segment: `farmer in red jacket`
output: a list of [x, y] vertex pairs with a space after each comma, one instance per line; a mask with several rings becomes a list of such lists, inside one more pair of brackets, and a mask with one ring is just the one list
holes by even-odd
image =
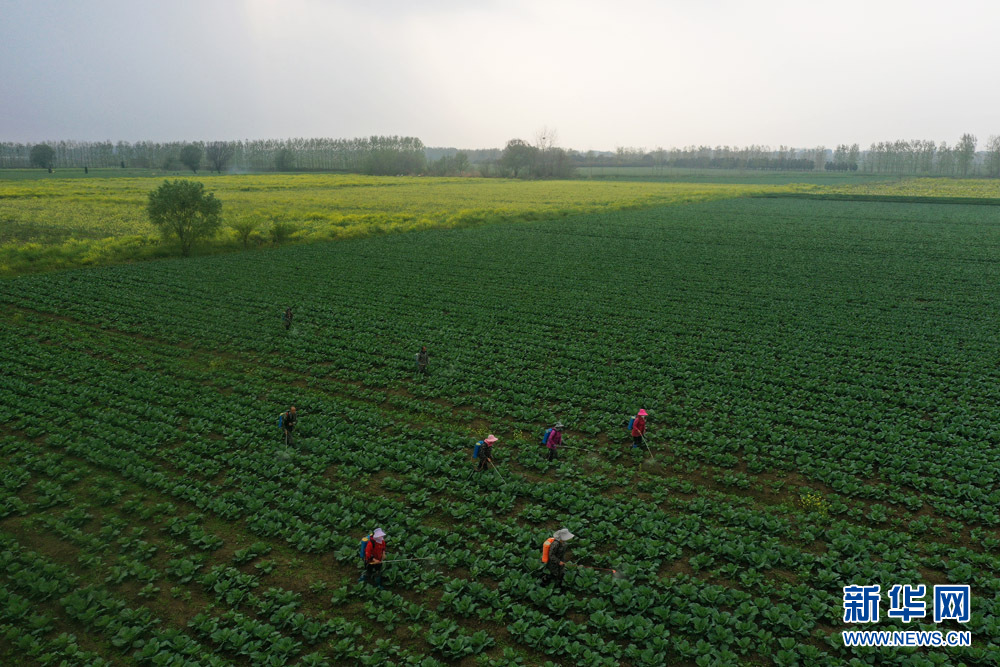
[[637, 448], [642, 446], [645, 432], [646, 430], [646, 419], [647, 413], [644, 409], [640, 409], [633, 421], [631, 433], [633, 440], [632, 448]]
[[381, 568], [385, 555], [385, 533], [381, 528], [377, 528], [374, 532], [372, 538], [367, 543], [365, 550], [365, 580], [375, 585], [380, 589], [384, 590], [381, 579]]
[[547, 458], [547, 461], [553, 461], [556, 457], [558, 448], [562, 443], [562, 436], [561, 431], [564, 425], [560, 422], [557, 422], [551, 430], [545, 444], [549, 451]]

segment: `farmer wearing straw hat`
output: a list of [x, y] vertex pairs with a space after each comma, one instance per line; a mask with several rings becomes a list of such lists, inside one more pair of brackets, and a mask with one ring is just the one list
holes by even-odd
[[557, 422], [553, 427], [545, 444], [549, 451], [546, 461], [553, 461], [556, 457], [557, 449], [562, 443], [562, 436], [561, 431], [564, 425], [560, 422]]
[[560, 589], [563, 584], [563, 579], [565, 572], [566, 561], [568, 558], [568, 549], [567, 542], [575, 537], [568, 529], [562, 528], [553, 533], [554, 540], [551, 544], [548, 551], [548, 557], [542, 577], [542, 583], [547, 584], [553, 581]]
[[640, 409], [633, 421], [631, 433], [633, 440], [632, 448], [638, 448], [642, 446], [646, 427], [646, 418], [648, 414], [644, 409]]
[[372, 536], [372, 539], [368, 541], [365, 551], [365, 580], [373, 584], [384, 590], [382, 584], [381, 571], [382, 563], [384, 559], [386, 546], [385, 541], [386, 533], [380, 528], [376, 528]]
[[485, 471], [493, 461], [493, 457], [492, 453], [493, 445], [498, 439], [493, 434], [489, 434], [482, 442], [478, 454], [479, 462], [475, 472]]

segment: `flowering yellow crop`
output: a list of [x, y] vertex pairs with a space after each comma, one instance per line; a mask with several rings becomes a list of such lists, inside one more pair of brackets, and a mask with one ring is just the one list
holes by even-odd
[[[349, 238], [380, 233], [463, 226], [493, 222], [551, 219], [573, 214], [630, 209], [742, 196], [758, 192], [802, 189], [794, 186], [636, 182], [526, 181], [495, 179], [361, 176], [320, 174], [228, 175], [199, 175], [194, 177], [223, 202], [223, 217], [228, 223], [252, 215], [261, 222], [254, 239], [258, 244], [275, 240], [270, 231], [276, 221], [282, 226], [284, 241], [305, 242]], [[4, 222], [0, 237], [0, 275], [43, 269], [103, 263], [173, 254], [171, 247], [161, 244], [145, 214], [148, 193], [163, 182], [158, 178], [123, 178], [28, 180], [0, 180]], [[211, 244], [208, 250], [238, 247], [230, 229]]]

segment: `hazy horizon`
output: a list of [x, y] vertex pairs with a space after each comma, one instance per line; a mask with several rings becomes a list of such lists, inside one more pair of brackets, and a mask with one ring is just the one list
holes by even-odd
[[473, 4], [444, 0], [413, 4], [392, 0], [370, 7], [316, 0], [211, 0], [171, 3], [32, 1], [1, 0], [0, 140], [30, 143], [48, 140], [177, 141], [409, 135], [432, 147], [478, 148], [501, 147], [512, 137], [531, 141], [543, 126], [558, 131], [558, 145], [583, 151], [707, 145], [816, 147], [900, 139], [926, 139], [954, 143], [967, 131], [984, 141], [1000, 129], [995, 113], [1000, 97], [993, 72], [1000, 7], [988, 2], [849, 1], [830, 6], [772, 0], [755, 3], [715, 0], [698, 3], [627, 1], [611, 6], [595, 2], [485, 2]]

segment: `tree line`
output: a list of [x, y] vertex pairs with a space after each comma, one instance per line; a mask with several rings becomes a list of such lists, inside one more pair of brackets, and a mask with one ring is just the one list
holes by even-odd
[[966, 177], [981, 176], [1000, 179], [1000, 136], [989, 136], [983, 151], [977, 151], [977, 137], [966, 132], [953, 147], [946, 142], [937, 144], [933, 141], [921, 140], [898, 140], [873, 143], [868, 151], [864, 166], [866, 172], [887, 174]]
[[776, 149], [757, 145], [742, 147], [718, 146], [691, 146], [680, 148], [647, 150], [640, 148], [619, 147], [613, 152], [583, 154], [571, 152], [571, 158], [578, 167], [648, 167], [654, 172], [671, 167], [683, 168], [800, 171], [854, 171], [905, 176], [1000, 177], [1000, 136], [990, 136], [983, 150], [977, 150], [977, 137], [966, 132], [954, 146], [927, 140], [897, 140], [872, 143], [867, 151], [861, 150], [858, 144], [842, 144], [831, 150], [823, 146], [803, 149], [781, 146]]
[[84, 142], [64, 141], [38, 144], [0, 143], [0, 168], [70, 168], [105, 167], [207, 170], [221, 172], [312, 171], [359, 173], [381, 175], [412, 174], [529, 178], [569, 178], [578, 172], [607, 167], [647, 167], [655, 174], [669, 168], [681, 168], [777, 171], [859, 171], [878, 174], [1000, 178], [1000, 136], [991, 136], [979, 151], [976, 136], [964, 133], [954, 145], [925, 140], [902, 140], [875, 142], [865, 152], [856, 144], [842, 144], [831, 150], [823, 146], [808, 148], [751, 146], [690, 146], [672, 149], [619, 147], [614, 151], [577, 151], [556, 146], [556, 132], [543, 128], [531, 142], [519, 138], [508, 141], [504, 148], [465, 150], [425, 147], [419, 138], [393, 136], [346, 139], [323, 138], [218, 142]]
[[277, 140], [258, 140], [199, 142], [91, 142], [69, 141], [47, 142], [35, 145], [9, 142], [0, 143], [0, 168], [114, 168], [141, 168], [171, 171], [186, 169], [196, 172], [200, 169], [220, 172], [233, 171], [336, 171], [382, 175], [422, 173], [426, 166], [425, 147], [419, 138], [388, 135], [352, 139], [300, 138]]

